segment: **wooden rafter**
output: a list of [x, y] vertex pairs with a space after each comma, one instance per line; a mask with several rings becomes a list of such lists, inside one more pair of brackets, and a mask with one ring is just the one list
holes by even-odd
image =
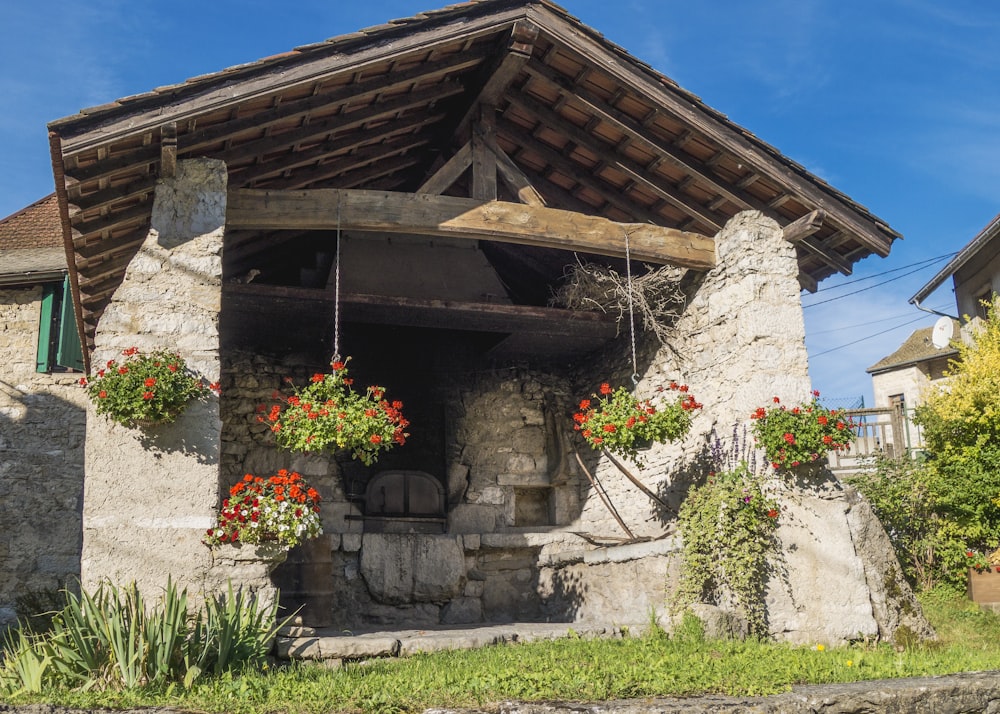
[[466, 143], [456, 152], [419, 187], [416, 192], [434, 195], [440, 194], [453, 184], [472, 165], [472, 148], [471, 140]]
[[564, 17], [546, 13], [545, 29], [557, 38], [562, 50], [581, 64], [607, 76], [616, 84], [621, 83], [636, 88], [679, 122], [700, 132], [725, 151], [740, 157], [742, 162], [752, 171], [767, 176], [780, 176], [783, 185], [814, 207], [826, 211], [831, 220], [851, 231], [874, 252], [884, 256], [888, 254], [891, 241], [874, 221], [861, 216], [828, 191], [776, 161], [774, 156], [725, 125], [722, 117], [710, 115], [680, 92], [671, 90], [665, 82], [653, 81], [648, 73], [633, 64], [621, 62], [603, 50], [602, 45]]
[[516, 194], [521, 202], [528, 205], [539, 207], [544, 207], [547, 203], [532, 182], [505, 152], [498, 146], [494, 145], [496, 157], [496, 167], [500, 176], [511, 190]]
[[324, 139], [328, 136], [363, 127], [370, 122], [397, 119], [404, 112], [418, 108], [423, 108], [462, 92], [460, 83], [446, 82], [429, 89], [417, 91], [370, 105], [352, 112], [312, 122], [294, 131], [246, 142], [226, 152], [226, 161], [237, 163], [271, 153], [289, 149], [298, 144], [312, 140]]
[[606, 202], [639, 220], [658, 225], [663, 225], [663, 217], [640, 208], [634, 203], [623, 197], [620, 190], [594, 174], [580, 171], [568, 157], [527, 131], [516, 128], [511, 125], [506, 125], [503, 132], [519, 145], [528, 148], [549, 164], [568, 176], [572, 176], [577, 183], [588, 188], [604, 198]]
[[429, 137], [414, 136], [413, 132], [432, 122], [437, 115], [416, 115], [411, 119], [398, 122], [391, 122], [353, 142], [328, 141], [310, 150], [290, 153], [285, 157], [230, 171], [230, 183], [236, 185], [245, 184], [281, 174], [292, 169], [319, 163], [331, 165], [337, 162], [355, 163], [360, 159], [368, 161], [426, 144]]
[[468, 140], [472, 124], [480, 119], [480, 106], [495, 107], [511, 84], [526, 65], [531, 56], [534, 44], [538, 36], [538, 28], [530, 22], [520, 20], [512, 27], [505, 51], [499, 54], [499, 58], [494, 64], [484, 70], [481, 88], [453, 129], [452, 134], [461, 143]]
[[592, 134], [574, 126], [554, 111], [540, 102], [522, 94], [508, 94], [508, 100], [533, 116], [543, 125], [560, 127], [559, 133], [571, 141], [597, 155], [604, 164], [622, 173], [654, 194], [672, 203], [686, 213], [695, 217], [704, 225], [716, 231], [720, 230], [727, 220], [726, 216], [716, 213], [698, 203], [675, 188], [653, 179], [646, 167], [632, 160], [614, 153], [612, 147], [602, 146]]
[[625, 224], [566, 211], [503, 202], [421, 194], [323, 189], [308, 191], [276, 191], [237, 189], [229, 192], [227, 225], [237, 229], [277, 229], [328, 230], [336, 228], [458, 237], [477, 240], [494, 240], [568, 250], [577, 250], [624, 258], [626, 231], [629, 237], [631, 253], [633, 259], [656, 263], [668, 263], [704, 271], [714, 266], [714, 241], [706, 236], [645, 224]]

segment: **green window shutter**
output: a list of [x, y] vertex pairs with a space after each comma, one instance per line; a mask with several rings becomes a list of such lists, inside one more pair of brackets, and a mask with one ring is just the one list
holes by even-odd
[[61, 316], [60, 320], [56, 361], [59, 366], [79, 371], [83, 371], [82, 347], [77, 329], [69, 279], [67, 274], [62, 285]]
[[54, 284], [44, 284], [38, 333], [38, 340], [36, 362], [36, 372], [47, 372], [51, 370], [53, 357], [52, 341], [53, 335], [58, 326], [54, 322], [58, 319], [57, 304], [61, 291], [61, 286]]

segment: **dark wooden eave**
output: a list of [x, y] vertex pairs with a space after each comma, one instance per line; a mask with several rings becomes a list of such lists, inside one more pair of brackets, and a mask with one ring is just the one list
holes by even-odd
[[[833, 272], [849, 273], [854, 263], [870, 254], [886, 255], [898, 234], [861, 206], [547, 0], [476, 0], [396, 21], [87, 110], [49, 124], [54, 173], [83, 337], [90, 348], [98, 320], [148, 230], [155, 181], [183, 159], [206, 156], [225, 160], [233, 190], [366, 189], [414, 193], [426, 185], [461, 196], [494, 198], [578, 212], [622, 223], [646, 223], [710, 237], [735, 214], [749, 207], [775, 218], [798, 248], [801, 284], [809, 290]], [[227, 280], [300, 245], [302, 235], [288, 231], [227, 231], [224, 271]], [[530, 266], [535, 279], [554, 282], [568, 260], [561, 252], [538, 250], [516, 254], [518, 271]]]

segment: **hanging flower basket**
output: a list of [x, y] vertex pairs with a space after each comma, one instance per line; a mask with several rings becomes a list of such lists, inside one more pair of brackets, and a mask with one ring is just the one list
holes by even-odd
[[124, 426], [144, 428], [175, 420], [191, 400], [204, 396], [209, 389], [218, 392], [218, 383], [206, 387], [178, 354], [161, 350], [142, 355], [135, 346], [122, 351], [123, 361], [110, 360], [91, 378], [84, 377], [79, 380], [94, 404], [96, 413]]
[[831, 451], [847, 450], [854, 438], [853, 423], [842, 410], [829, 410], [818, 403], [819, 391], [813, 391], [811, 401], [790, 407], [781, 404], [779, 397], [774, 397], [771, 407], [758, 407], [751, 416], [753, 433], [757, 445], [764, 449], [767, 459], [775, 470], [789, 470], [820, 461]]
[[574, 414], [574, 427], [593, 449], [602, 449], [627, 458], [636, 459], [639, 450], [647, 448], [653, 443], [663, 443], [681, 438], [689, 431], [693, 411], [703, 406], [690, 394], [687, 386], [672, 382], [668, 388], [660, 388], [660, 392], [677, 392], [672, 399], [662, 398], [656, 406], [650, 399], [641, 400], [633, 396], [624, 386], [613, 389], [607, 382], [601, 385], [597, 394], [580, 402], [578, 412]]
[[203, 542], [210, 546], [229, 544], [256, 545], [257, 557], [265, 556], [269, 552], [285, 551], [308, 539], [314, 538], [323, 533], [320, 518], [320, 494], [303, 479], [300, 474], [283, 469], [267, 478], [247, 474], [230, 489], [230, 496], [224, 500], [215, 526], [207, 531]]
[[404, 443], [409, 434], [405, 430], [410, 423], [402, 415], [402, 402], [385, 400], [385, 389], [380, 386], [369, 386], [364, 393], [354, 391], [346, 366], [347, 359], [331, 363], [331, 373], [313, 375], [311, 382], [271, 407], [261, 406], [258, 420], [270, 424], [277, 446], [290, 451], [313, 452], [347, 450], [366, 465], [372, 465], [381, 453]]

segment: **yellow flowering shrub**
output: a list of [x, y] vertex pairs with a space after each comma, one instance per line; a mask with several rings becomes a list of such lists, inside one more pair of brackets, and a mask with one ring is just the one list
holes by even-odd
[[924, 440], [929, 451], [935, 455], [973, 456], [983, 448], [1000, 445], [1000, 316], [996, 309], [990, 309], [987, 317], [973, 333], [972, 344], [958, 343], [959, 357], [951, 362], [947, 383], [925, 395], [921, 406], [917, 409], [916, 422], [924, 427]]

